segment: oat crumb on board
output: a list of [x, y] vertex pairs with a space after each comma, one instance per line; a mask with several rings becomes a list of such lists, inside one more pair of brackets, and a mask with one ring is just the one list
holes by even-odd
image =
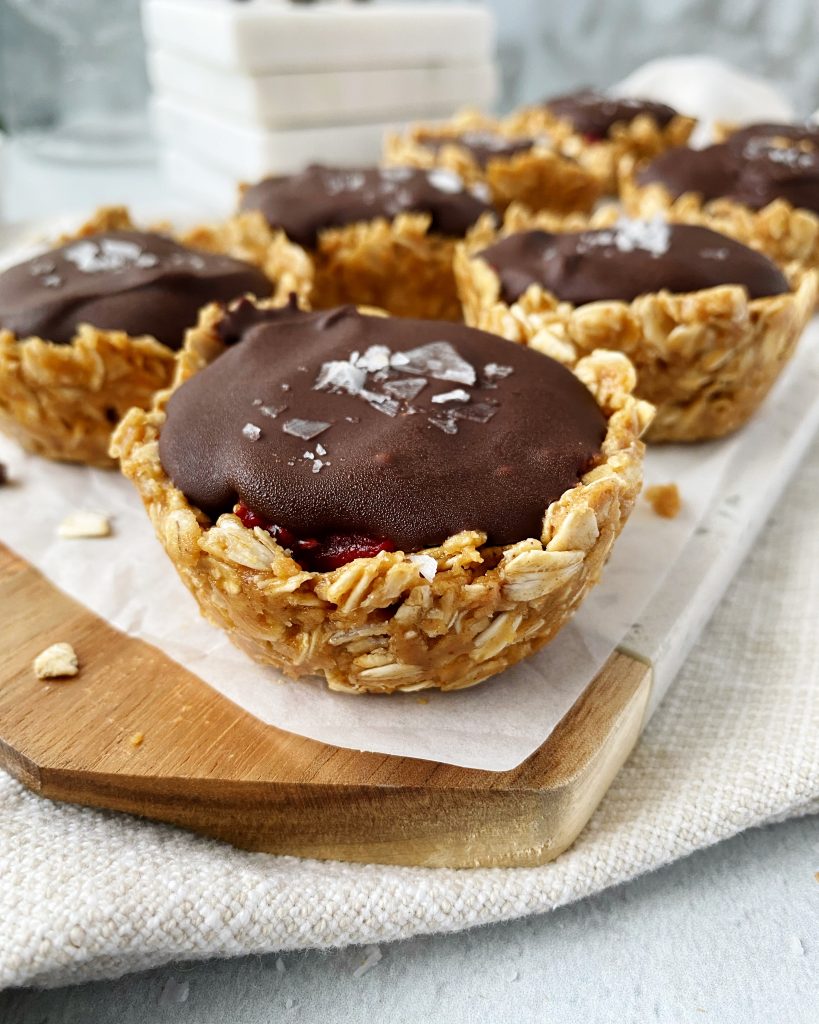
[[33, 668], [38, 679], [63, 679], [77, 675], [79, 671], [79, 664], [77, 656], [72, 646], [66, 642], [57, 642], [43, 651], [34, 659]]
[[130, 743], [132, 747], [137, 748], [142, 745], [145, 737], [143, 732], [135, 732], [130, 738]]
[[57, 531], [59, 537], [66, 539], [95, 538], [109, 536], [111, 531], [109, 518], [101, 513], [82, 511], [76, 511], [65, 517], [59, 525]]
[[662, 517], [672, 519], [679, 514], [681, 507], [681, 499], [678, 487], [673, 483], [650, 486], [646, 488], [645, 495], [652, 506], [654, 513]]

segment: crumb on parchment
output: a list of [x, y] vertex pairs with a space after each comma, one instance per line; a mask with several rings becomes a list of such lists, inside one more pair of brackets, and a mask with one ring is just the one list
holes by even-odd
[[679, 489], [675, 483], [667, 483], [648, 487], [645, 492], [645, 496], [652, 506], [654, 513], [665, 518], [674, 519], [679, 513], [682, 505]]
[[57, 642], [43, 651], [34, 659], [33, 666], [35, 674], [38, 679], [63, 679], [77, 675], [79, 671], [79, 664], [77, 656], [72, 646], [66, 642]]
[[139, 731], [133, 734], [130, 738], [130, 743], [132, 747], [137, 748], [142, 745], [145, 737], [143, 732]]
[[101, 513], [82, 511], [76, 511], [66, 516], [58, 526], [57, 533], [61, 538], [70, 539], [105, 537], [110, 535], [111, 531], [109, 518]]

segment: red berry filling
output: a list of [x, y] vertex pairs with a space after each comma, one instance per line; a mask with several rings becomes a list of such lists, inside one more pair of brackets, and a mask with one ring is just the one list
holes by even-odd
[[606, 136], [593, 133], [583, 133], [583, 137], [586, 142], [591, 143], [598, 143], [604, 141]]
[[396, 546], [389, 540], [382, 540], [358, 534], [329, 534], [322, 538], [301, 538], [288, 528], [276, 525], [239, 503], [234, 507], [234, 511], [246, 528], [259, 527], [267, 531], [284, 547], [290, 550], [294, 559], [307, 571], [323, 572], [333, 570], [358, 558], [372, 557], [383, 551], [394, 551]]

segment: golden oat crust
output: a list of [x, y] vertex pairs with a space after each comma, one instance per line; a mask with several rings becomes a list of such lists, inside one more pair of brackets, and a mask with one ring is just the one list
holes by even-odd
[[[485, 261], [473, 256], [495, 240], [485, 232], [475, 232], [458, 248], [454, 265], [466, 323], [533, 347], [567, 363], [601, 347], [627, 354], [638, 374], [637, 395], [656, 406], [656, 415], [646, 437], [650, 442], [697, 441], [723, 436], [741, 427], [756, 411], [791, 355], [812, 312], [817, 293], [817, 272], [801, 272], [794, 292], [751, 300], [743, 286], [722, 286], [682, 295], [663, 292], [641, 296], [629, 303], [615, 301], [595, 302], [576, 308], [534, 284], [511, 306], [502, 300], [499, 278]], [[603, 209], [584, 223], [577, 217], [560, 220], [542, 215], [534, 217], [521, 208], [511, 208], [501, 233], [507, 234], [540, 227], [546, 230], [574, 230], [611, 225], [620, 213], [614, 208]]]
[[473, 111], [463, 111], [445, 124], [414, 124], [403, 134], [388, 134], [385, 141], [385, 164], [393, 166], [410, 166], [425, 169], [440, 167], [457, 173], [467, 185], [486, 184], [496, 208], [502, 212], [514, 201], [523, 203], [534, 210], [547, 209], [556, 213], [589, 212], [602, 193], [604, 183], [598, 173], [567, 157], [547, 140], [511, 157], [492, 158], [483, 169], [468, 151], [457, 145], [445, 145], [437, 153], [422, 144], [421, 138], [449, 136], [471, 131], [488, 131], [513, 138], [527, 134], [510, 130], [505, 123]]
[[[157, 395], [151, 412], [133, 408], [115, 431], [111, 452], [120, 459], [123, 472], [137, 487], [159, 538], [204, 615], [258, 662], [273, 665], [291, 676], [322, 675], [330, 688], [341, 691], [386, 693], [430, 688], [457, 689], [480, 683], [538, 649], [557, 633], [596, 581], [641, 488], [644, 447], [639, 439], [651, 419], [652, 406], [633, 398], [634, 370], [623, 354], [597, 351], [579, 361], [573, 370], [595, 395], [609, 422], [598, 465], [545, 510], [541, 536], [501, 548], [485, 548], [485, 534], [465, 531], [426, 551], [439, 567], [432, 582], [422, 576], [418, 562], [404, 552], [381, 552], [326, 573], [305, 572], [265, 530], [245, 528], [235, 514], [222, 514], [215, 524], [190, 504], [164, 473], [158, 454], [158, 441], [172, 389]], [[174, 389], [216, 357], [223, 347], [214, 330], [221, 316], [217, 306], [203, 311], [198, 328], [190, 332], [178, 364]]]
[[[271, 229], [260, 212], [237, 213], [222, 225], [197, 228], [190, 236], [190, 243], [209, 250], [237, 256], [264, 268], [269, 274], [286, 261], [297, 277], [291, 289], [303, 303], [308, 301], [313, 309], [322, 309], [347, 304], [378, 306], [397, 316], [460, 321], [461, 315], [452, 269], [456, 240], [429, 231], [431, 218], [428, 214], [404, 213], [389, 222], [384, 218], [321, 231], [316, 250], [307, 250], [289, 241], [282, 231]], [[492, 223], [488, 214], [484, 221]]]
[[[114, 464], [108, 452], [113, 427], [131, 406], [148, 407], [155, 392], [170, 385], [176, 353], [151, 336], [132, 337], [121, 331], [106, 331], [82, 324], [69, 344], [59, 344], [37, 337], [19, 338], [8, 331], [0, 331], [0, 430], [16, 439], [26, 450], [51, 458], [110, 468]], [[100, 208], [76, 233], [62, 236], [60, 243], [110, 230], [127, 230], [136, 227], [125, 207]], [[278, 286], [276, 293], [284, 300], [289, 290]], [[183, 244], [194, 244], [179, 236]]]
[[696, 119], [680, 114], [675, 115], [666, 126], [660, 127], [652, 115], [641, 113], [630, 122], [618, 122], [612, 125], [605, 140], [591, 142], [575, 130], [569, 120], [557, 117], [544, 106], [526, 107], [509, 115], [503, 122], [508, 131], [515, 134], [534, 136], [545, 133], [557, 141], [564, 153], [574, 159], [600, 181], [608, 194], [616, 194], [619, 162], [625, 157], [640, 159], [651, 159], [668, 149], [686, 144], [696, 124]]

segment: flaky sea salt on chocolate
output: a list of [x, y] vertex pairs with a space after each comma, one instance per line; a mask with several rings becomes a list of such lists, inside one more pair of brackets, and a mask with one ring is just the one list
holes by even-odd
[[317, 421], [295, 418], [287, 421], [283, 424], [282, 429], [284, 433], [297, 437], [303, 440], [310, 440], [330, 428], [331, 423], [322, 421]]

